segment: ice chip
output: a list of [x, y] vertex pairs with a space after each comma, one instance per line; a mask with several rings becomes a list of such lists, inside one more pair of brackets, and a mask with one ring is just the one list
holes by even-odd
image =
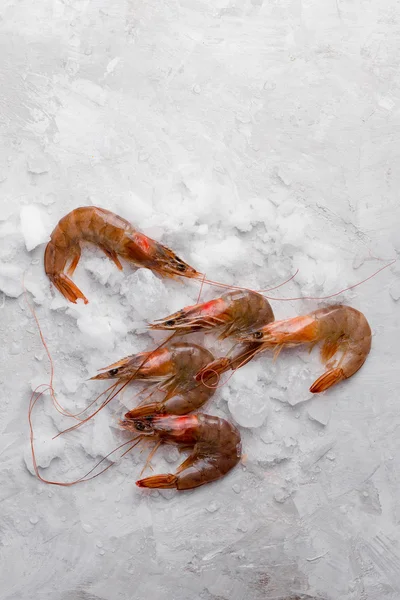
[[315, 421], [319, 423], [324, 426], [326, 426], [330, 419], [332, 410], [332, 406], [328, 403], [326, 399], [322, 397], [319, 397], [314, 399], [312, 403], [307, 407], [307, 411], [310, 419]]
[[256, 388], [249, 390], [235, 391], [228, 400], [229, 409], [234, 419], [238, 425], [248, 428], [255, 428], [260, 427], [264, 423], [269, 411], [269, 400], [267, 394]]
[[23, 271], [21, 267], [15, 265], [0, 263], [0, 290], [5, 294], [10, 297], [15, 298], [19, 297], [23, 293], [23, 288], [22, 281]]
[[29, 252], [39, 245], [48, 242], [50, 239], [50, 230], [46, 222], [46, 217], [42, 210], [38, 206], [31, 204], [22, 207], [20, 213], [21, 227], [21, 231], [24, 238], [26, 248]]
[[28, 156], [27, 163], [28, 172], [35, 174], [42, 174], [48, 172], [50, 169], [49, 161], [45, 155], [41, 153], [36, 153]]

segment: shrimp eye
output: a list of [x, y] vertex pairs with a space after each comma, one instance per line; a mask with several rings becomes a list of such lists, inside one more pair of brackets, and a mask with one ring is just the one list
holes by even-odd
[[140, 431], [146, 430], [144, 429], [146, 428], [145, 424], [140, 421], [137, 421], [135, 424], [135, 428]]
[[168, 326], [172, 326], [176, 323], [175, 322], [174, 320], [169, 320], [165, 322], [165, 325]]
[[186, 266], [184, 264], [178, 263], [176, 268], [177, 268], [178, 271], [182, 272], [186, 271]]
[[260, 331], [253, 333], [253, 338], [256, 339], [261, 339], [263, 337], [263, 333]]
[[111, 369], [109, 372], [109, 373], [111, 376], [115, 376], [118, 372], [118, 368], [113, 368], [115, 369]]

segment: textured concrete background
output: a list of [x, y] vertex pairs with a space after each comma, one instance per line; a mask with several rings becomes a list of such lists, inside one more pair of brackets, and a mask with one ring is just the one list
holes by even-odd
[[[0, 500], [0, 597], [4, 600], [140, 600], [144, 598], [258, 600], [396, 600], [400, 597], [399, 492], [400, 477], [398, 332], [399, 328], [400, 269], [397, 263], [357, 289], [338, 297], [365, 312], [374, 332], [372, 354], [359, 374], [318, 398], [310, 398], [307, 387], [322, 370], [316, 351], [283, 352], [274, 366], [267, 356], [247, 366], [216, 393], [207, 410], [241, 424], [245, 462], [221, 481], [188, 493], [145, 493], [134, 486], [146, 457], [136, 452], [92, 482], [68, 488], [46, 486], [33, 477], [28, 442], [27, 409], [31, 390], [50, 378], [47, 360], [22, 293], [22, 272], [55, 363], [55, 386], [60, 400], [71, 409], [82, 408], [103, 388], [84, 382], [96, 370], [125, 355], [155, 345], [143, 330], [145, 320], [163, 316], [197, 299], [198, 285], [161, 281], [148, 272], [125, 269], [121, 275], [99, 252], [86, 252], [74, 278], [90, 300], [88, 307], [70, 307], [49, 285], [42, 271], [44, 244], [58, 219], [76, 206], [94, 204], [111, 209], [172, 248], [186, 260], [215, 279], [262, 289], [278, 283], [299, 268], [295, 282], [271, 294], [279, 297], [328, 295], [370, 275], [399, 252], [400, 6], [396, 0], [300, 0], [206, 1], [4, 0], [0, 4], [0, 268], [1, 309]], [[53, 411], [47, 396], [34, 415], [38, 453], [44, 476], [67, 482], [80, 476], [122, 439], [114, 424], [118, 401], [84, 428], [55, 442], [50, 437], [69, 424]], [[273, 302], [276, 317], [293, 316], [321, 305], [316, 301]], [[174, 467], [177, 455], [160, 451], [152, 463], [156, 473]], [[218, 294], [208, 288], [204, 297]]]

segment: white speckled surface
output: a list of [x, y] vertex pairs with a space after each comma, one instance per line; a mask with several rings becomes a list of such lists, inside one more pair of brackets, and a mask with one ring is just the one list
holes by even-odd
[[[261, 426], [241, 428], [245, 461], [221, 481], [188, 493], [147, 493], [134, 486], [146, 459], [137, 450], [96, 480], [69, 489], [44, 485], [32, 476], [28, 441], [27, 410], [31, 390], [49, 379], [47, 359], [21, 291], [22, 272], [55, 364], [55, 387], [59, 400], [72, 409], [84, 407], [102, 387], [84, 381], [98, 369], [127, 354], [151, 347], [153, 342], [144, 331], [145, 320], [163, 316], [197, 299], [197, 284], [161, 281], [150, 273], [126, 268], [122, 274], [98, 252], [86, 251], [74, 278], [90, 299], [89, 306], [72, 307], [51, 290], [42, 265], [45, 241], [59, 218], [77, 206], [92, 204], [109, 208], [170, 247], [213, 279], [264, 289], [283, 280], [299, 268], [297, 279], [270, 296], [327, 295], [369, 276], [399, 252], [400, 14], [396, 0], [322, 0], [182, 1], [4, 0], [0, 6], [0, 315], [1, 322], [0, 483], [0, 600], [189, 600], [397, 600], [400, 596], [399, 324], [400, 266], [395, 264], [355, 290], [338, 297], [366, 313], [373, 330], [373, 350], [359, 374], [320, 397], [309, 397], [308, 386], [321, 371], [317, 352], [283, 352], [274, 366], [267, 356], [248, 365], [215, 394], [206, 411], [239, 420], [264, 400], [269, 409]], [[85, 427], [52, 443], [51, 436], [68, 424], [55, 413], [47, 396], [34, 413], [35, 433], [44, 476], [66, 481], [79, 477], [122, 439], [114, 420], [121, 407], [117, 400]], [[277, 318], [295, 315], [322, 304], [312, 301], [272, 302]], [[174, 456], [160, 451], [152, 463], [156, 472], [173, 467]], [[217, 295], [217, 290], [206, 289], [204, 297]]]

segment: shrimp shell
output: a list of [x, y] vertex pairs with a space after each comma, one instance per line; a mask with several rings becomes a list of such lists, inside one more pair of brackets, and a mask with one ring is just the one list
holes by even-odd
[[143, 419], [124, 419], [121, 423], [122, 428], [146, 436], [153, 436], [158, 440], [164, 443], [175, 444], [185, 448], [193, 446], [193, 451], [189, 456], [178, 468], [174, 474], [164, 474], [147, 477], [136, 482], [139, 487], [150, 488], [174, 488], [178, 490], [186, 490], [198, 487], [221, 478], [229, 472], [239, 461], [241, 457], [241, 441], [240, 434], [236, 427], [224, 419], [204, 414], [197, 414], [178, 417], [174, 416], [165, 416], [147, 417]]
[[[179, 258], [168, 248], [156, 241], [135, 230], [128, 221], [109, 211], [98, 207], [82, 207], [74, 210], [62, 218], [52, 232], [50, 241], [46, 247], [44, 258], [45, 272], [54, 285], [69, 301], [76, 303], [78, 299], [82, 299], [86, 304], [88, 300], [71, 279], [81, 257], [81, 247], [83, 243], [90, 243], [99, 247], [114, 262], [118, 269], [123, 270], [118, 255], [137, 266], [150, 269], [162, 276], [172, 277], [179, 276], [191, 278], [197, 278], [202, 275]], [[71, 263], [65, 274], [67, 263]]]
[[262, 345], [261, 350], [277, 346], [294, 346], [307, 343], [314, 344], [322, 341], [321, 356], [322, 360], [327, 367], [327, 371], [316, 380], [309, 389], [313, 393], [322, 392], [341, 381], [349, 378], [357, 372], [363, 365], [370, 351], [372, 338], [371, 329], [365, 316], [359, 311], [349, 306], [336, 305], [319, 309], [307, 315], [274, 322], [241, 338], [245, 341], [256, 341]]

